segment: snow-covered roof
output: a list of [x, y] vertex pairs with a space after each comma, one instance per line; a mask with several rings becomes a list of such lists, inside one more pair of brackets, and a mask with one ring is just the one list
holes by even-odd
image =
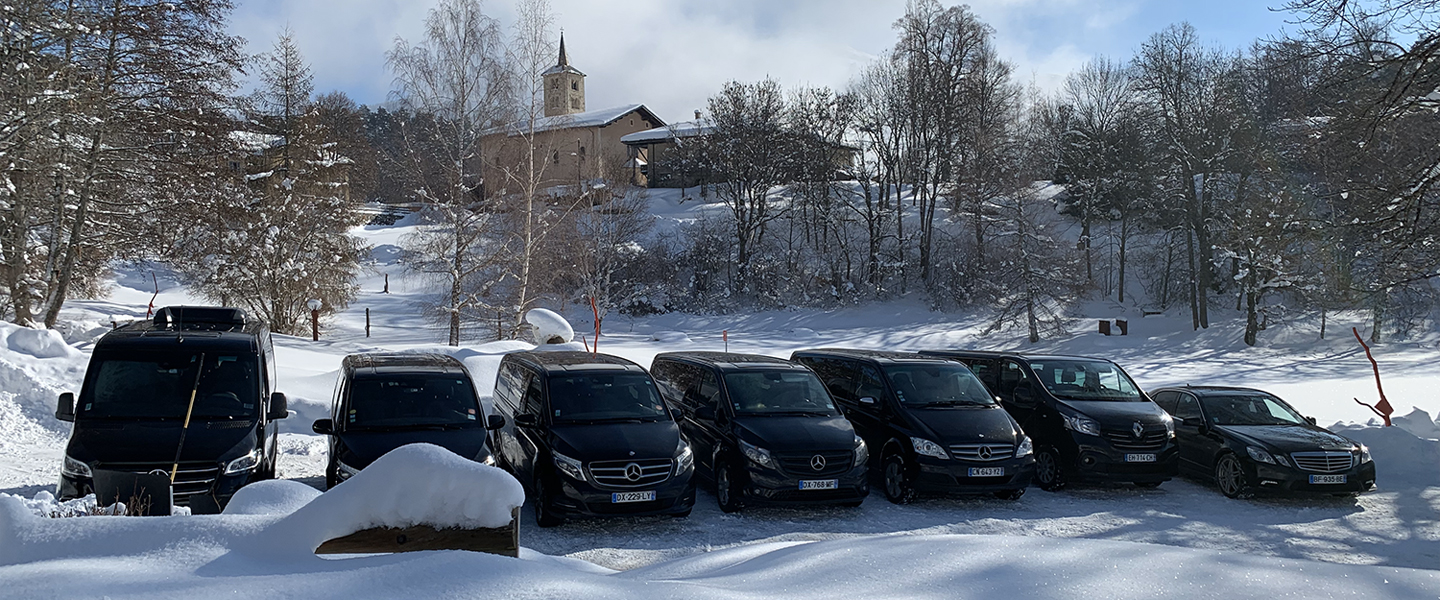
[[692, 137], [710, 134], [714, 129], [714, 125], [708, 118], [691, 121], [681, 122], [644, 131], [633, 133], [622, 137], [621, 142], [628, 145], [639, 145], [670, 140], [679, 138]]
[[245, 131], [232, 131], [229, 135], [230, 139], [247, 152], [258, 153], [270, 148], [275, 148], [284, 145], [285, 141], [284, 137], [274, 135]]
[[[540, 132], [561, 129], [608, 126], [628, 114], [638, 111], [645, 117], [655, 122], [664, 123], [642, 104], [631, 104], [621, 106], [578, 113], [539, 118], [535, 122], [535, 131]], [[511, 135], [516, 135], [527, 130], [526, 122], [522, 120], [508, 126]], [[499, 129], [486, 132], [497, 133]]]

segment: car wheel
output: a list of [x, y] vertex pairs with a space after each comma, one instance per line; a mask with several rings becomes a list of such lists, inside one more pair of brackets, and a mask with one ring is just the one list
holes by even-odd
[[728, 461], [716, 461], [715, 478], [717, 503], [722, 511], [726, 513], [733, 513], [742, 509], [741, 493], [738, 487], [738, 479]]
[[1222, 493], [1230, 498], [1242, 498], [1251, 496], [1249, 483], [1240, 460], [1233, 454], [1227, 453], [1218, 459], [1215, 466], [1215, 480]]
[[1003, 500], [1012, 501], [1018, 500], [1026, 493], [1024, 488], [1019, 489], [1009, 490], [1005, 490], [994, 492], [995, 497]]
[[339, 483], [338, 478], [338, 469], [336, 464], [332, 462], [327, 464], [325, 477], [326, 485], [326, 490], [332, 489]]
[[556, 514], [551, 504], [551, 494], [549, 490], [550, 486], [543, 476], [538, 478], [535, 483], [535, 516], [537, 526], [543, 528], [555, 527], [564, 524], [563, 516]]
[[896, 504], [906, 504], [914, 500], [915, 494], [913, 483], [907, 473], [907, 467], [903, 457], [898, 453], [889, 453], [883, 461], [883, 468], [884, 490], [888, 500]]
[[1046, 447], [1039, 450], [1036, 454], [1036, 469], [1034, 479], [1039, 488], [1048, 491], [1058, 491], [1066, 486], [1059, 456], [1055, 449]]

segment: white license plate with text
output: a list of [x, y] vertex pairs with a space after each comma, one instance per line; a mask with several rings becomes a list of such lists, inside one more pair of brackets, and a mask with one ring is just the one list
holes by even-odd
[[656, 499], [656, 493], [653, 489], [649, 491], [612, 493], [612, 503], [622, 503], [652, 501]]
[[838, 488], [838, 480], [831, 479], [829, 480], [803, 480], [799, 482], [799, 490], [829, 490]]
[[1130, 463], [1153, 463], [1157, 461], [1157, 454], [1126, 454], [1124, 458], [1125, 462]]
[[1002, 467], [988, 467], [986, 468], [968, 468], [968, 477], [988, 477], [1005, 476], [1005, 469]]
[[1309, 475], [1309, 482], [1312, 484], [1342, 484], [1347, 483], [1347, 475]]

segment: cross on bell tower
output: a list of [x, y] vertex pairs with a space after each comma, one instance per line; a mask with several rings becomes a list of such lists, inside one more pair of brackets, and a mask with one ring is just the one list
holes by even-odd
[[585, 74], [569, 64], [562, 31], [560, 39], [558, 63], [543, 73], [545, 91], [544, 95], [545, 101], [544, 113], [547, 117], [585, 112]]

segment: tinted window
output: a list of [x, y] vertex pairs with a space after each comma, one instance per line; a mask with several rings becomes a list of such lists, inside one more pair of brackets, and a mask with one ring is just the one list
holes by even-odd
[[958, 364], [900, 364], [887, 366], [884, 370], [899, 400], [909, 406], [978, 405], [993, 405], [994, 401], [984, 386], [968, 368]]
[[1271, 396], [1260, 394], [1235, 394], [1231, 395], [1207, 395], [1201, 400], [1212, 424], [1221, 425], [1287, 425], [1304, 423], [1305, 419], [1288, 406]]
[[817, 377], [809, 371], [773, 370], [728, 373], [724, 376], [730, 402], [737, 415], [788, 414], [798, 413], [834, 415], [838, 414], [828, 394]]
[[514, 415], [518, 407], [517, 399], [523, 386], [522, 371], [512, 363], [504, 363], [497, 376], [495, 394], [495, 406], [510, 415]]
[[1006, 360], [1001, 368], [999, 375], [999, 383], [997, 391], [1007, 398], [1011, 395], [1018, 384], [1029, 379], [1022, 366], [1018, 363], [1012, 360]]
[[387, 374], [354, 378], [349, 387], [349, 401], [344, 417], [347, 429], [381, 428], [463, 424], [478, 423], [479, 405], [470, 381], [462, 376], [438, 374]]
[[1176, 403], [1179, 396], [1179, 392], [1159, 392], [1152, 395], [1157, 405], [1174, 416], [1176, 409]]
[[549, 394], [551, 417], [555, 423], [572, 423], [635, 420], [671, 420], [664, 407], [649, 376], [641, 373], [589, 373], [551, 377], [549, 381]]
[[986, 360], [974, 359], [965, 361], [967, 365], [977, 378], [988, 387], [993, 387], [997, 385], [996, 370], [993, 362]]
[[1194, 396], [1187, 394], [1178, 394], [1172, 414], [1174, 417], [1188, 421], [1192, 425], [1199, 425], [1202, 417], [1201, 409]]
[[[92, 365], [89, 383], [82, 392], [78, 413], [88, 418], [184, 418], [194, 391], [192, 418], [252, 418], [258, 416], [257, 400], [260, 390], [258, 361], [254, 355], [151, 353], [127, 351], [121, 356], [102, 357]], [[199, 368], [203, 357], [203, 371]]]
[[835, 400], [840, 401], [848, 400], [852, 402], [857, 399], [855, 395], [856, 375], [853, 365], [849, 365], [844, 361], [833, 359], [809, 357], [801, 357], [796, 360], [813, 370], [817, 375]]
[[1145, 401], [1138, 388], [1117, 366], [1109, 362], [1079, 359], [1057, 359], [1045, 361], [1030, 361], [1030, 367], [1050, 393], [1056, 397], [1084, 401], [1110, 401], [1141, 402]]
[[673, 403], [678, 403], [682, 401], [684, 393], [688, 386], [689, 380], [687, 371], [682, 364], [669, 361], [657, 361], [653, 363], [651, 373], [654, 381], [664, 399]]
[[870, 365], [862, 365], [860, 371], [860, 375], [856, 391], [857, 398], [873, 398], [877, 405], [881, 402], [885, 394], [885, 389], [878, 370], [874, 367]]
[[719, 412], [719, 382], [712, 369], [706, 368], [702, 369], [694, 368], [702, 372], [692, 387], [690, 397], [695, 407], [708, 407]]

